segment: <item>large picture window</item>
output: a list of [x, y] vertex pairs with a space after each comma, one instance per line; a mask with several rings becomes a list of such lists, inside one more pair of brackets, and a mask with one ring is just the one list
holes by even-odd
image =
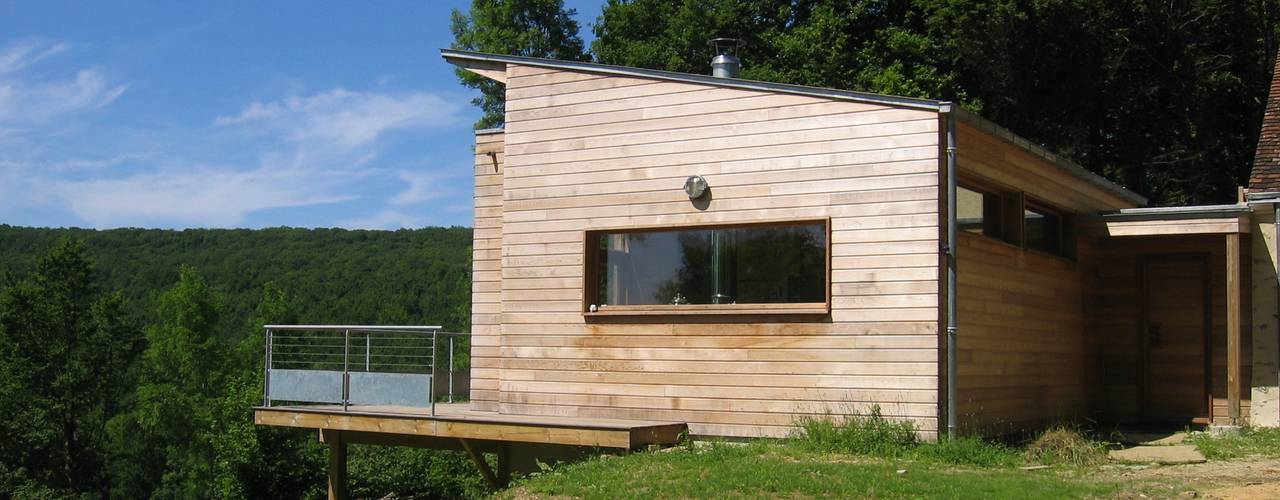
[[804, 305], [826, 307], [828, 284], [828, 237], [826, 221], [664, 229], [588, 232], [587, 311], [599, 313], [642, 310], [675, 312], [681, 310], [740, 310], [735, 306]]

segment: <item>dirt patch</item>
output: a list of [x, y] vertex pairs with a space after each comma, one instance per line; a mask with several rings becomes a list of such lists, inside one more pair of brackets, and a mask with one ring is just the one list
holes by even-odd
[[1228, 461], [1214, 461], [1198, 464], [1163, 466], [1135, 465], [1108, 465], [1103, 467], [1103, 475], [1133, 484], [1133, 491], [1122, 494], [1121, 498], [1140, 498], [1143, 492], [1156, 492], [1157, 496], [1190, 497], [1209, 498], [1234, 499], [1280, 499], [1280, 459], [1268, 459], [1256, 458]]
[[1280, 483], [1266, 483], [1262, 484], [1256, 484], [1223, 488], [1206, 492], [1205, 498], [1224, 499], [1257, 500], [1269, 500], [1280, 498]]

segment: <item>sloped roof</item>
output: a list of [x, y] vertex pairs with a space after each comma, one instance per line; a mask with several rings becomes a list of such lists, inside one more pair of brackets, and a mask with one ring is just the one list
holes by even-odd
[[1250, 190], [1256, 192], [1271, 192], [1280, 191], [1280, 57], [1277, 57], [1268, 98], [1266, 106], [1249, 181]]
[[451, 49], [441, 49], [441, 56], [454, 65], [467, 67], [476, 63], [513, 64], [571, 70], [702, 84], [723, 87], [801, 95], [953, 114], [960, 120], [1045, 160], [1056, 167], [1105, 191], [1140, 206], [1147, 204], [1146, 198], [1045, 149], [974, 113], [963, 109], [949, 101], [906, 97], [836, 89], [731, 78], [583, 62], [486, 53]]

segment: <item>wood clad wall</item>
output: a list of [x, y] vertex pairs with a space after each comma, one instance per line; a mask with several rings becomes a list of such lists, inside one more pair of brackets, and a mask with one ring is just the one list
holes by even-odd
[[[1096, 372], [1086, 325], [1090, 316], [1084, 295], [1092, 280], [1086, 271], [1093, 256], [1087, 243], [1079, 245], [1076, 260], [1023, 249], [1001, 241], [967, 233], [960, 235], [957, 248], [958, 294], [958, 357], [957, 418], [966, 431], [990, 434], [1008, 433], [1086, 414], [1089, 409]], [[1133, 205], [1003, 140], [961, 123], [958, 128], [958, 162], [962, 181], [1014, 193], [1025, 193], [1025, 198], [1047, 204], [1068, 214], [1096, 215], [1099, 211], [1129, 207]]]
[[[801, 96], [513, 65], [508, 69], [501, 269], [501, 344], [474, 347], [477, 360], [498, 360], [498, 407], [502, 413], [686, 421], [695, 435], [780, 436], [790, 433], [795, 416], [861, 410], [878, 403], [886, 415], [912, 420], [929, 435], [937, 425], [938, 351], [939, 120], [935, 113]], [[597, 228], [664, 227], [701, 223], [826, 218], [832, 223], [832, 311], [829, 317], [660, 317], [587, 321], [582, 314], [584, 231]], [[706, 210], [695, 209], [681, 189], [685, 176], [702, 174], [710, 183], [712, 200]]]
[[996, 240], [966, 233], [959, 236], [958, 259], [958, 369], [957, 408], [959, 420], [966, 430], [989, 434], [1004, 434], [1086, 414], [1089, 402], [1086, 351], [1083, 281], [1078, 263], [1059, 257], [1026, 250]]
[[498, 372], [500, 361], [492, 352], [500, 345], [501, 323], [501, 244], [502, 240], [503, 133], [477, 133], [474, 164], [475, 172], [475, 213], [473, 250], [471, 391], [470, 396], [474, 410], [496, 411], [498, 403]]
[[[1143, 369], [1141, 354], [1141, 305], [1139, 269], [1140, 259], [1148, 255], [1207, 255], [1209, 268], [1209, 305], [1211, 318], [1210, 355], [1210, 387], [1213, 398], [1213, 418], [1218, 421], [1228, 418], [1226, 395], [1226, 269], [1224, 236], [1212, 235], [1110, 238], [1102, 242], [1096, 267], [1098, 283], [1092, 298], [1099, 313], [1095, 319], [1099, 349], [1100, 395], [1096, 409], [1101, 416], [1109, 420], [1132, 421], [1140, 419], [1141, 385]], [[1249, 346], [1251, 345], [1250, 308], [1242, 309], [1242, 365], [1241, 374], [1242, 396], [1242, 415], [1247, 416], [1249, 412], [1249, 386], [1252, 364]], [[1246, 272], [1242, 275], [1243, 303], [1250, 303], [1250, 274]], [[1249, 245], [1243, 244], [1243, 262], [1250, 262]]]

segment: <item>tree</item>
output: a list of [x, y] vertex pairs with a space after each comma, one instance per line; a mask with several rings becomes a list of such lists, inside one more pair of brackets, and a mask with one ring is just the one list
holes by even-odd
[[709, 73], [713, 49], [706, 44], [710, 38], [727, 37], [744, 40], [742, 78], [918, 97], [961, 99], [965, 97], [954, 84], [954, 75], [938, 68], [939, 48], [929, 37], [919, 3], [902, 0], [881, 0], [857, 2], [830, 0], [800, 1], [762, 0], [633, 0], [609, 0], [595, 26], [596, 39], [592, 45], [592, 52], [601, 63], [701, 74]]
[[[96, 230], [0, 227], [0, 412], [0, 432], [0, 497], [136, 497], [309, 498], [323, 494], [325, 449], [310, 431], [253, 425], [252, 408], [262, 403], [262, 325], [268, 323], [401, 322], [444, 325], [450, 332], [468, 329], [470, 228], [445, 228], [393, 231], [310, 230], [281, 228], [258, 230]], [[353, 448], [352, 468], [379, 472], [366, 483], [356, 481], [352, 486], [367, 493], [454, 497], [480, 487], [480, 479], [470, 469], [465, 455], [435, 450], [394, 450]], [[183, 264], [199, 264], [204, 275]], [[53, 390], [58, 387], [84, 387], [75, 391]], [[439, 468], [424, 474], [423, 465]]]
[[942, 66], [957, 75], [956, 83], [972, 96], [984, 115], [1148, 197], [1157, 206], [1235, 201], [1236, 188], [1247, 181], [1275, 52], [1280, 3], [1273, 1], [1205, 0], [1184, 2], [1073, 0], [1018, 2], [1011, 0], [964, 1], [934, 1], [926, 11], [931, 36], [944, 46]]
[[6, 416], [0, 423], [0, 472], [8, 476], [0, 479], [0, 496], [16, 492], [3, 490], [18, 487], [53, 494], [85, 493], [103, 495], [109, 490], [106, 469], [106, 422], [119, 411], [129, 386], [129, 367], [137, 352], [138, 338], [127, 325], [120, 293], [103, 293], [94, 286], [94, 269], [86, 257], [83, 244], [65, 238], [37, 261], [35, 271], [0, 293], [0, 411]]
[[[562, 0], [474, 0], [467, 14], [455, 9], [452, 13], [451, 29], [455, 38], [452, 48], [494, 53], [571, 60], [587, 60], [583, 42], [578, 34], [579, 26], [572, 16], [576, 14], [575, 9], [565, 9]], [[478, 129], [502, 126], [504, 120], [505, 98], [502, 84], [458, 68], [456, 72], [463, 85], [481, 90], [482, 95], [471, 102], [482, 109], [484, 116], [474, 125]]]
[[235, 369], [228, 378], [226, 389], [220, 397], [211, 402], [215, 431], [209, 436], [216, 462], [211, 489], [221, 498], [299, 498], [320, 496], [325, 466], [325, 449], [308, 430], [254, 425], [252, 407], [262, 404], [263, 390], [262, 358], [265, 340], [264, 324], [299, 324], [297, 304], [287, 291], [272, 281], [263, 286], [261, 298], [244, 326], [247, 333], [228, 357]]
[[207, 493], [215, 475], [215, 455], [210, 435], [220, 431], [215, 424], [216, 402], [222, 397], [228, 382], [229, 343], [220, 336], [221, 308], [215, 295], [193, 267], [185, 266], [180, 270], [178, 283], [160, 297], [158, 309], [160, 322], [146, 329], [147, 346], [141, 362], [141, 379], [136, 389], [136, 406], [133, 412], [112, 423], [113, 437], [121, 453], [135, 455], [120, 457], [138, 467], [116, 478], [128, 481], [117, 485], [116, 494], [120, 496], [199, 497]]

